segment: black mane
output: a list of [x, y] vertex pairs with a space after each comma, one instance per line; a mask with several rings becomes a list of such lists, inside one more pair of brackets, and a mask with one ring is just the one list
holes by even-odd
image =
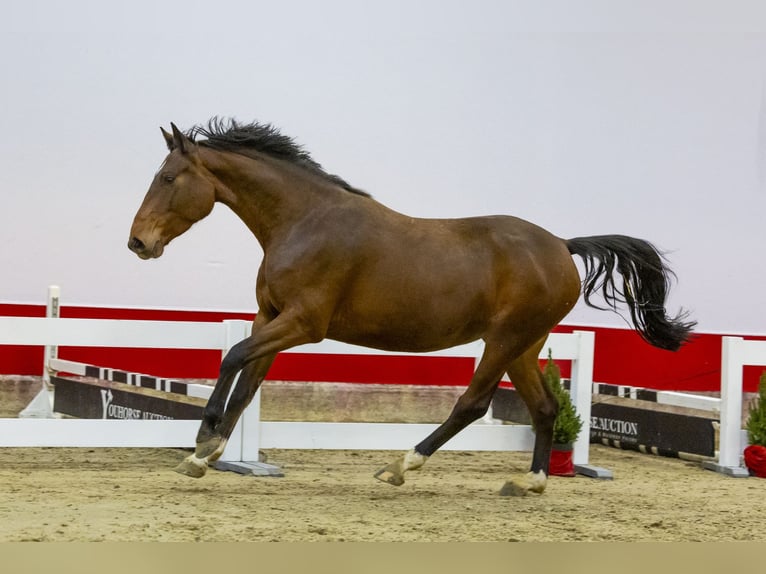
[[[327, 173], [318, 162], [314, 160], [306, 150], [291, 138], [280, 133], [278, 129], [270, 124], [261, 124], [257, 123], [241, 124], [232, 118], [228, 121], [213, 117], [206, 125], [196, 125], [186, 135], [200, 146], [223, 151], [229, 151], [242, 153], [247, 150], [254, 150], [295, 164], [350, 192], [369, 197], [367, 193], [352, 186], [338, 176]], [[198, 136], [207, 138], [196, 142]]]

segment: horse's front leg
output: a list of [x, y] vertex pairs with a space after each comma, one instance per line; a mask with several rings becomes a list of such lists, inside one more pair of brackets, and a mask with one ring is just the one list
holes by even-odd
[[[218, 404], [212, 405], [209, 400], [203, 413], [203, 419], [197, 436], [195, 453], [189, 456], [175, 468], [176, 472], [196, 478], [202, 477], [206, 472], [209, 464], [219, 459], [223, 453], [227, 443], [243, 411], [251, 401], [264, 379], [276, 355], [271, 355], [257, 360], [243, 369], [226, 406], [222, 416], [216, 418], [215, 411], [219, 408]], [[213, 419], [219, 422], [213, 423]]]
[[[197, 438], [195, 452], [176, 467], [176, 471], [187, 476], [200, 477], [205, 474], [208, 464], [219, 458], [241, 414], [254, 395], [278, 352], [296, 345], [315, 341], [301, 327], [302, 323], [289, 314], [283, 314], [263, 325], [254, 324], [252, 335], [235, 345], [223, 359], [220, 369], [219, 379], [204, 411], [203, 418]], [[236, 374], [242, 370], [242, 375], [227, 403], [227, 398]]]
[[[231, 389], [239, 369], [224, 369], [222, 364], [218, 378], [212, 393], [207, 402], [203, 411], [202, 419], [196, 440], [197, 447], [195, 454], [201, 458], [208, 456], [218, 448], [220, 441], [220, 425], [222, 421]], [[259, 312], [254, 320], [251, 331], [251, 336], [267, 325], [272, 319], [265, 313]], [[240, 379], [248, 380], [244, 372]]]

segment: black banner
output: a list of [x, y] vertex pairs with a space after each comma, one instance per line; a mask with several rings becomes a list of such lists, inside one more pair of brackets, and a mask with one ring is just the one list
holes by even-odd
[[171, 398], [165, 393], [137, 388], [126, 384], [102, 381], [93, 382], [77, 381], [59, 377], [50, 377], [55, 387], [53, 412], [85, 419], [113, 419], [144, 420], [163, 419], [200, 420], [206, 399], [175, 395]]
[[[677, 456], [680, 452], [711, 457], [715, 456], [715, 431], [712, 419], [649, 409], [629, 407], [614, 404], [596, 403], [591, 406], [590, 435], [590, 442], [607, 444], [621, 448], [643, 451], [666, 456]], [[493, 418], [523, 424], [530, 424], [530, 418], [526, 407], [515, 389], [499, 388], [492, 401]]]
[[694, 416], [602, 403], [598, 403], [591, 406], [591, 442], [611, 444], [623, 448], [648, 451], [667, 456], [677, 456], [679, 452], [713, 457], [715, 453], [715, 432], [712, 419]]

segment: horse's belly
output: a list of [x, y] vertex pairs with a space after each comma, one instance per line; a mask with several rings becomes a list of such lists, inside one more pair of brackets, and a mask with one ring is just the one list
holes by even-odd
[[477, 320], [477, 316], [456, 317], [433, 314], [424, 317], [413, 310], [409, 313], [385, 315], [387, 314], [353, 318], [342, 318], [332, 324], [327, 334], [328, 338], [348, 343], [390, 351], [409, 352], [428, 352], [452, 347], [470, 342], [480, 338], [485, 330], [483, 321]]
[[329, 335], [328, 338], [346, 343], [393, 352], [414, 353], [424, 353], [448, 348], [471, 342], [480, 337], [446, 339], [428, 339], [408, 333], [395, 334], [387, 333], [375, 336], [369, 335], [363, 335], [350, 337], [346, 336], [335, 336]]

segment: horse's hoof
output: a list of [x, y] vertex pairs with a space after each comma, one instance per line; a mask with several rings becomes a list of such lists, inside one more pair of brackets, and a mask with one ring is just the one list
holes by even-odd
[[546, 488], [547, 480], [546, 474], [542, 471], [536, 472], [529, 472], [519, 481], [507, 481], [500, 491], [500, 496], [527, 496], [530, 492], [538, 494], [542, 494]]
[[200, 478], [206, 474], [207, 468], [207, 461], [200, 459], [193, 455], [191, 455], [185, 459], [174, 468], [174, 471], [183, 475], [195, 478]]
[[529, 493], [529, 489], [512, 481], [507, 481], [504, 485], [499, 492], [500, 496], [506, 496], [521, 497], [525, 496]]
[[395, 471], [390, 468], [390, 465], [378, 471], [374, 476], [374, 477], [383, 482], [396, 486], [401, 486], [405, 482], [403, 474]]

